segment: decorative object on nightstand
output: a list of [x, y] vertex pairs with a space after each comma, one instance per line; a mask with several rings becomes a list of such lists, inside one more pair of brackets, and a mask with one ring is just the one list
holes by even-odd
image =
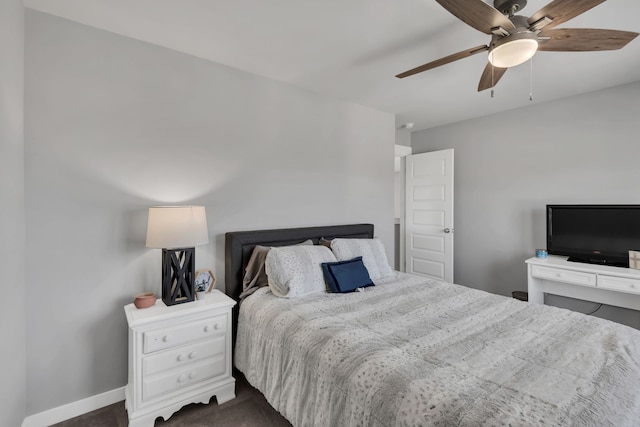
[[212, 270], [205, 269], [196, 271], [195, 276], [195, 289], [199, 299], [201, 299], [201, 293], [209, 292], [214, 288], [216, 281], [215, 275], [213, 274]]
[[217, 402], [221, 404], [235, 397], [235, 380], [232, 375], [231, 312], [236, 302], [217, 290], [212, 290], [199, 304], [181, 304], [170, 306], [159, 304], [144, 310], [137, 310], [133, 303], [124, 307], [129, 328], [128, 381], [125, 391], [126, 398], [125, 403], [129, 420], [129, 427], [153, 427], [156, 417], [161, 416], [166, 420], [174, 413], [189, 403], [209, 403], [212, 396], [216, 396]]
[[204, 299], [206, 294], [205, 289], [203, 284], [200, 284], [196, 283], [195, 285], [195, 289], [196, 295], [198, 300], [202, 300]]
[[162, 300], [168, 306], [195, 300], [194, 285], [195, 246], [205, 244], [209, 242], [205, 208], [201, 206], [160, 206], [149, 208], [146, 247], [162, 249]]
[[155, 293], [151, 292], [143, 293], [136, 295], [134, 302], [135, 307], [139, 309], [147, 308], [154, 305], [156, 301], [156, 297]]

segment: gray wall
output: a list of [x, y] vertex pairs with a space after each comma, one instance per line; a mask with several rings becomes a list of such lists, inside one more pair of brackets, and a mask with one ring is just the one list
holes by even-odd
[[[413, 133], [412, 144], [414, 153], [455, 148], [455, 282], [507, 296], [514, 290], [526, 290], [526, 269], [524, 260], [532, 256], [535, 248], [546, 248], [545, 205], [553, 203], [614, 203], [629, 204], [640, 203], [640, 192], [637, 179], [640, 154], [639, 134], [640, 82], [570, 98]], [[633, 311], [604, 306], [596, 315], [640, 328], [640, 317]], [[595, 304], [550, 296], [547, 302], [588, 312]]]
[[27, 308], [27, 413], [31, 414], [126, 385], [127, 376], [127, 331], [123, 308], [139, 291], [160, 291], [160, 251], [144, 248], [147, 207], [158, 204], [187, 203], [206, 205], [211, 242], [196, 249], [196, 268], [212, 267], [218, 278], [218, 287], [224, 287], [224, 231], [371, 222], [387, 247], [389, 258], [393, 259], [393, 168], [395, 129], [394, 115], [331, 99], [193, 57], [29, 10], [26, 23], [25, 168], [27, 235], [27, 278], [30, 296]]
[[395, 144], [399, 145], [410, 146], [411, 146], [411, 132], [403, 128], [397, 128], [395, 134]]
[[25, 416], [26, 397], [25, 392], [25, 363], [26, 359], [25, 334], [25, 273], [24, 178], [24, 128], [23, 116], [24, 98], [23, 94], [24, 68], [24, 9], [21, 0], [8, 0], [0, 2], [0, 183], [0, 270], [2, 277], [2, 295], [0, 299], [0, 339], [2, 346], [0, 353], [0, 366], [4, 367], [0, 386], [0, 426], [19, 426]]

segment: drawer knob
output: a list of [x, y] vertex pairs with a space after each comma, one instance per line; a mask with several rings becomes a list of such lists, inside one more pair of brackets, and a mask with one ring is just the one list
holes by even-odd
[[162, 341], [164, 342], [168, 342], [170, 341], [170, 337], [169, 335], [165, 335], [164, 337], [163, 335]]
[[184, 356], [183, 354], [179, 354], [177, 357], [177, 361], [179, 361], [179, 362], [183, 360], [184, 360]]
[[185, 376], [187, 375], [182, 374], [178, 377], [177, 382], [180, 383], [184, 382], [187, 377]]
[[195, 372], [190, 372], [188, 378], [191, 379], [195, 378], [196, 375]]
[[193, 359], [197, 356], [197, 352], [196, 351], [192, 351], [189, 355], [190, 360], [191, 359]]
[[217, 330], [219, 329], [219, 324], [217, 323], [214, 324], [214, 329]]

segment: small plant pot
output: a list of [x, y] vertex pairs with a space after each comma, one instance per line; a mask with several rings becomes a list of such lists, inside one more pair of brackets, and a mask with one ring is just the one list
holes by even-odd
[[143, 293], [136, 295], [134, 302], [135, 307], [139, 309], [146, 308], [150, 307], [154, 305], [156, 301], [156, 297], [155, 293], [151, 292]]
[[206, 292], [204, 291], [197, 291], [196, 293], [198, 301], [199, 300], [204, 300], [205, 298]]

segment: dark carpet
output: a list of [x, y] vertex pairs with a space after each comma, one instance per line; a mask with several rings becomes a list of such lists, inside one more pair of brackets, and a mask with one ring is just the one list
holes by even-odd
[[[236, 398], [219, 406], [213, 397], [208, 405], [200, 404], [190, 404], [175, 413], [165, 422], [160, 418], [156, 419], [155, 426], [192, 427], [236, 427], [251, 427], [255, 426], [268, 427], [291, 427], [290, 423], [268, 404], [263, 395], [257, 390], [249, 385], [243, 375], [236, 370], [233, 375], [236, 379]], [[127, 427], [128, 419], [123, 400], [117, 403], [57, 424], [51, 427]]]

